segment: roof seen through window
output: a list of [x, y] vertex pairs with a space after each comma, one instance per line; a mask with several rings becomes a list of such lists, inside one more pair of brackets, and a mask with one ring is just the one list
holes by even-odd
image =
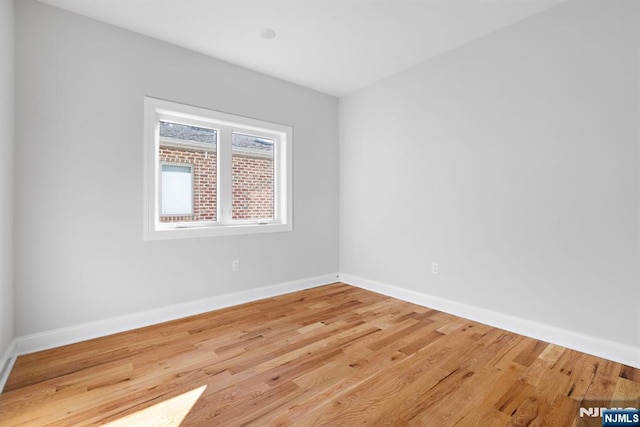
[[167, 138], [184, 141], [211, 144], [216, 144], [217, 140], [217, 131], [213, 129], [204, 128], [174, 123], [170, 122], [160, 121], [160, 138]]

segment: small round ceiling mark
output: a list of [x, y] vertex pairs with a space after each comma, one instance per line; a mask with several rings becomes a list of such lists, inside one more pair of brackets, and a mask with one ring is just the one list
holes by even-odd
[[263, 28], [260, 32], [260, 37], [264, 39], [272, 39], [276, 37], [276, 33], [273, 29], [269, 28]]

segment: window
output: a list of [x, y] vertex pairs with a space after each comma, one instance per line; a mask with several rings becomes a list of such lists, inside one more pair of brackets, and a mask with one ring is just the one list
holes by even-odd
[[291, 155], [292, 131], [291, 127], [146, 97], [145, 105], [145, 197], [144, 236], [146, 240], [287, 231], [292, 230], [291, 187]]

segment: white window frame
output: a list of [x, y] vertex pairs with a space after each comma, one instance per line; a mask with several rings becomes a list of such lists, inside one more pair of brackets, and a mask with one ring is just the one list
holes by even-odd
[[[292, 127], [288, 126], [148, 97], [144, 98], [144, 225], [143, 240], [155, 240], [292, 231]], [[217, 170], [217, 221], [204, 221], [181, 223], [168, 223], [160, 222], [160, 205], [159, 184], [161, 163], [159, 159], [159, 124], [161, 120], [202, 127], [216, 129], [218, 137], [216, 149], [218, 165]], [[262, 220], [232, 220], [232, 157], [231, 136], [233, 132], [245, 133], [274, 140], [274, 219], [266, 221]]]

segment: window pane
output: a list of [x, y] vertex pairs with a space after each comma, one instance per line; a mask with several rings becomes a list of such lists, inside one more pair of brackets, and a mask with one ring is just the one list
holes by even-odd
[[237, 133], [232, 134], [232, 219], [237, 220], [274, 220], [274, 140], [260, 137]]
[[165, 223], [182, 222], [217, 221], [217, 149], [218, 131], [213, 129], [187, 125], [160, 120], [159, 145], [158, 159], [161, 165], [161, 194], [160, 221]]

